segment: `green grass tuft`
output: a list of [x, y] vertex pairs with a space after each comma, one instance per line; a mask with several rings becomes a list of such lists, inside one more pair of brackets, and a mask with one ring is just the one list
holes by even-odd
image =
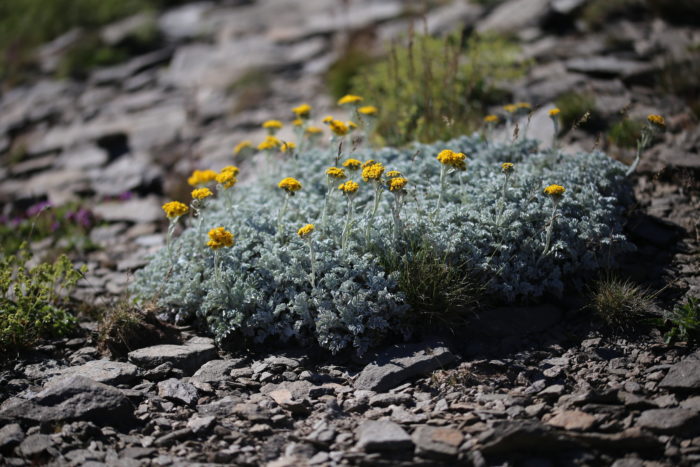
[[590, 308], [608, 325], [620, 329], [628, 329], [633, 328], [643, 322], [653, 304], [656, 295], [627, 279], [622, 279], [612, 275], [607, 275], [595, 281], [590, 290]]

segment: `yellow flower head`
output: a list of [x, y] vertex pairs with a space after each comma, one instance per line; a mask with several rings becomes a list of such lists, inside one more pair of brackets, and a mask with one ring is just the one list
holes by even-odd
[[170, 219], [174, 219], [179, 217], [187, 213], [189, 209], [187, 205], [177, 201], [170, 201], [172, 202], [165, 203], [162, 208], [166, 215]]
[[554, 118], [560, 114], [560, 109], [558, 108], [553, 108], [548, 111], [548, 115], [553, 118]]
[[351, 121], [347, 121], [349, 122], [346, 122], [347, 128], [348, 126], [349, 131], [353, 131], [358, 128], [357, 124]]
[[401, 173], [399, 171], [394, 170], [386, 172], [385, 176], [388, 178], [392, 178], [401, 177]]
[[341, 179], [346, 178], [346, 175], [344, 170], [336, 167], [331, 167], [326, 170], [327, 177], [328, 176], [331, 178], [337, 179]]
[[566, 189], [562, 186], [554, 184], [550, 185], [544, 189], [544, 194], [555, 197], [560, 197], [564, 194], [565, 190]]
[[315, 228], [313, 224], [306, 224], [306, 225], [300, 228], [297, 232], [298, 236], [302, 238], [305, 238], [312, 234]]
[[528, 109], [528, 110], [532, 108], [530, 103], [524, 102], [519, 102], [515, 104], [518, 109]]
[[298, 106], [293, 108], [292, 111], [298, 118], [305, 119], [309, 117], [311, 112], [312, 108], [310, 105], [306, 104], [302, 104]]
[[305, 131], [307, 135], [314, 136], [319, 135], [322, 133], [322, 129], [318, 127], [314, 126], [308, 126]]
[[191, 195], [193, 199], [201, 200], [211, 196], [213, 196], [213, 192], [208, 188], [204, 187], [205, 188], [200, 188], [196, 189], [191, 192]]
[[285, 142], [280, 146], [280, 150], [283, 152], [291, 151], [296, 148], [296, 144], [292, 142]]
[[381, 163], [375, 163], [362, 169], [362, 179], [367, 182], [368, 181], [376, 181], [380, 180], [385, 168]]
[[378, 111], [377, 107], [369, 105], [367, 106], [363, 106], [358, 108], [357, 110], [360, 114], [368, 116], [372, 116], [377, 115]]
[[337, 120], [332, 120], [329, 124], [332, 132], [337, 136], [344, 136], [350, 131], [347, 125], [341, 121]]
[[337, 104], [340, 105], [352, 104], [356, 104], [362, 101], [363, 99], [362, 97], [355, 95], [347, 94], [338, 100]]
[[323, 118], [322, 123], [327, 124], [329, 124], [335, 119], [331, 116], [327, 116]]
[[292, 121], [292, 125], [296, 127], [298, 127], [303, 126], [304, 122], [304, 120], [297, 118]]
[[518, 109], [517, 105], [513, 104], [511, 104], [503, 106], [503, 109], [509, 113], [513, 113], [517, 111]]
[[215, 250], [224, 247], [229, 247], [233, 246], [234, 242], [234, 237], [232, 233], [223, 227], [217, 227], [209, 231], [208, 235], [210, 239], [206, 245]]
[[288, 192], [289, 193], [293, 193], [300, 190], [302, 187], [301, 183], [297, 180], [288, 176], [279, 182], [278, 187]]
[[244, 140], [235, 146], [233, 150], [233, 154], [236, 155], [240, 154], [243, 150], [249, 149], [253, 147], [252, 142], [248, 140]]
[[465, 162], [466, 156], [462, 153], [457, 153], [449, 149], [445, 149], [438, 154], [437, 159], [440, 163], [444, 165], [453, 167], [460, 170], [465, 170], [466, 166]]
[[647, 118], [648, 122], [657, 127], [661, 128], [665, 128], [665, 121], [664, 117], [661, 116], [656, 114], [651, 114], [647, 116]]
[[222, 170], [217, 176], [216, 180], [218, 184], [222, 185], [223, 189], [228, 189], [234, 186], [237, 182], [237, 181], [234, 171], [224, 171]]
[[370, 159], [366, 161], [361, 166], [363, 169], [376, 163], [378, 162], [374, 161], [376, 160]]
[[220, 170], [220, 173], [227, 172], [232, 172], [234, 177], [238, 175], [239, 171], [238, 167], [234, 166], [230, 165], [232, 166], [226, 166]]
[[491, 114], [484, 117], [484, 122], [487, 123], [496, 123], [499, 121], [499, 117], [496, 115]]
[[216, 171], [210, 170], [195, 170], [192, 174], [188, 179], [188, 184], [192, 186], [202, 185], [215, 180], [217, 175]]
[[408, 182], [407, 178], [401, 177], [397, 177], [395, 178], [391, 178], [388, 183], [389, 190], [392, 192], [402, 191]]
[[359, 169], [362, 164], [359, 160], [353, 159], [346, 159], [348, 160], [344, 161], [342, 165], [346, 168], [353, 171]]
[[277, 138], [270, 135], [265, 138], [266, 139], [257, 146], [258, 150], [267, 150], [279, 148], [282, 144], [282, 141]]
[[277, 130], [281, 129], [283, 125], [281, 121], [275, 120], [267, 120], [269, 121], [265, 121], [262, 125], [263, 128], [270, 130]]
[[505, 162], [501, 164], [502, 172], [506, 174], [511, 174], [514, 169], [514, 164], [509, 162]]
[[350, 180], [343, 183], [338, 186], [338, 189], [342, 191], [347, 195], [351, 195], [357, 192], [359, 188], [359, 184], [355, 182]]

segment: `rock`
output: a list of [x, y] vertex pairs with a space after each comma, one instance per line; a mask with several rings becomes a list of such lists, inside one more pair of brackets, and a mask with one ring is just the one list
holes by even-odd
[[49, 451], [51, 451], [54, 443], [49, 435], [43, 434], [34, 434], [25, 438], [17, 448], [17, 452], [22, 456], [28, 459], [34, 459], [35, 461], [39, 458], [47, 455]]
[[460, 431], [449, 427], [436, 427], [424, 425], [418, 427], [413, 434], [412, 438], [416, 446], [416, 453], [423, 457], [442, 459], [448, 459], [453, 458], [458, 454], [459, 448], [465, 438]]
[[485, 334], [491, 336], [499, 337], [510, 336], [524, 336], [529, 334], [540, 333], [548, 329], [560, 321], [562, 317], [562, 313], [561, 309], [552, 305], [544, 305], [540, 306], [510, 307], [497, 308], [480, 314], [475, 322], [475, 327], [481, 335]]
[[566, 61], [566, 66], [569, 71], [579, 72], [604, 77], [619, 76], [623, 78], [630, 78], [645, 74], [651, 73], [655, 70], [655, 66], [647, 62], [624, 59], [618, 57], [608, 56], [593, 56], [581, 58], [573, 58]]
[[506, 33], [512, 33], [530, 26], [536, 26], [540, 24], [549, 11], [549, 0], [509, 0], [501, 4], [488, 15], [479, 22], [477, 28], [478, 32], [491, 31]]
[[153, 24], [155, 19], [153, 14], [149, 12], [147, 13], [141, 13], [127, 17], [123, 19], [105, 26], [100, 32], [100, 37], [104, 43], [113, 46], [118, 44], [133, 35], [138, 33]]
[[102, 171], [96, 172], [92, 179], [92, 183], [93, 189], [97, 195], [104, 196], [115, 196], [128, 191], [137, 191], [141, 188], [145, 188], [150, 186], [160, 179], [161, 175], [161, 171], [158, 167], [151, 163], [151, 159], [149, 155], [141, 153], [123, 155], [114, 162], [109, 165]]
[[594, 425], [596, 421], [596, 417], [578, 410], [566, 410], [558, 413], [547, 422], [549, 425], [560, 428], [563, 428], [567, 430], [574, 430], [585, 431], [591, 429]]
[[189, 428], [185, 428], [176, 430], [166, 434], [158, 438], [154, 441], [154, 445], [161, 447], [170, 445], [179, 440], [189, 437], [192, 433]]
[[56, 378], [61, 378], [74, 375], [82, 376], [103, 384], [112, 385], [126, 384], [131, 382], [137, 377], [138, 368], [134, 365], [129, 363], [106, 360], [93, 360], [79, 366], [67, 368], [61, 371]]
[[155, 196], [148, 196], [150, 197], [139, 199], [133, 199], [121, 202], [116, 202], [112, 201], [100, 203], [93, 208], [93, 212], [100, 218], [106, 221], [113, 222], [125, 221], [139, 223], [155, 222], [163, 218], [163, 213], [161, 205]]
[[700, 389], [700, 350], [685, 357], [678, 363], [672, 366], [666, 375], [658, 385], [662, 388], [678, 391], [687, 391]]
[[38, 423], [62, 421], [83, 420], [91, 421], [99, 425], [110, 424], [117, 426], [125, 426], [130, 424], [133, 419], [133, 407], [125, 395], [117, 389], [107, 385], [93, 381], [82, 376], [74, 375], [69, 377], [60, 379], [50, 384], [30, 400], [11, 399], [4, 402], [0, 409], [0, 420], [7, 419]]
[[551, 429], [537, 422], [523, 421], [511, 421], [497, 424], [494, 429], [482, 435], [482, 443], [481, 452], [485, 455], [499, 455], [519, 453], [548, 452], [562, 451], [572, 449], [577, 444], [572, 440], [568, 439], [555, 432]]
[[202, 35], [202, 25], [204, 17], [213, 8], [213, 3], [209, 2], [197, 2], [184, 5], [179, 7], [170, 9], [159, 17], [158, 22], [158, 26], [163, 33], [169, 38], [177, 40], [188, 39]]
[[231, 379], [230, 373], [232, 369], [238, 367], [241, 363], [241, 359], [234, 359], [230, 360], [212, 360], [204, 364], [196, 371], [192, 377], [192, 380], [205, 383], [222, 383]]
[[292, 397], [292, 393], [286, 389], [279, 389], [269, 392], [268, 394], [279, 406], [296, 414], [305, 414], [309, 413], [308, 402], [306, 405], [303, 400], [296, 400]]
[[362, 423], [357, 429], [358, 447], [368, 452], [396, 451], [413, 449], [413, 442], [410, 437], [398, 424], [388, 421], [379, 421], [369, 420]]
[[666, 409], [654, 409], [643, 411], [636, 423], [637, 427], [645, 428], [657, 433], [668, 434], [695, 434], [700, 432], [700, 412], [695, 411], [682, 408], [668, 408]]
[[19, 424], [15, 423], [11, 423], [13, 424], [8, 424], [0, 428], [0, 452], [3, 452], [17, 445], [24, 439], [25, 435]]
[[176, 368], [180, 369], [188, 375], [193, 373], [205, 363], [210, 360], [216, 357], [216, 353], [215, 346], [209, 342], [202, 343], [188, 343], [184, 345], [177, 345], [167, 344], [143, 348], [129, 353], [128, 356], [129, 360], [139, 366], [146, 368], [154, 368], [166, 362], [170, 363]]
[[412, 377], [429, 373], [437, 369], [445, 367], [454, 362], [455, 356], [444, 346], [419, 344], [417, 345], [406, 345], [396, 346], [384, 352], [376, 357], [373, 363], [366, 366], [354, 382], [355, 389], [369, 390], [379, 392], [386, 391]]
[[664, 443], [658, 439], [658, 437], [644, 432], [638, 428], [630, 428], [619, 433], [582, 433], [570, 432], [569, 436], [583, 446], [589, 449], [597, 449], [609, 452], [613, 451], [622, 453], [633, 452], [639, 452], [657, 455], [663, 453], [664, 447]]
[[403, 393], [381, 393], [370, 397], [369, 401], [369, 405], [373, 407], [386, 407], [392, 405], [408, 405], [413, 403], [413, 398], [411, 395]]
[[570, 14], [581, 7], [586, 3], [586, 0], [553, 0], [551, 6], [554, 11], [559, 14], [566, 15]]
[[80, 146], [72, 148], [66, 148], [59, 157], [57, 163], [58, 166], [66, 169], [74, 169], [81, 170], [101, 166], [108, 162], [109, 156], [105, 150], [95, 145], [85, 144]]
[[658, 247], [663, 248], [667, 247], [674, 243], [682, 230], [676, 225], [658, 218], [646, 215], [638, 215], [629, 219], [627, 225], [627, 229], [632, 236], [650, 243]]
[[178, 380], [179, 379], [171, 378], [158, 383], [158, 395], [161, 397], [172, 400], [181, 402], [187, 405], [194, 405], [198, 398], [199, 393], [196, 387], [190, 383]]
[[201, 417], [196, 415], [191, 418], [187, 421], [187, 426], [193, 433], [198, 434], [202, 434], [208, 432], [212, 427], [215, 424], [216, 418], [215, 416], [207, 416]]
[[239, 403], [234, 406], [232, 413], [242, 418], [254, 423], [269, 422], [271, 416], [269, 411], [265, 410], [256, 404], [250, 403]]

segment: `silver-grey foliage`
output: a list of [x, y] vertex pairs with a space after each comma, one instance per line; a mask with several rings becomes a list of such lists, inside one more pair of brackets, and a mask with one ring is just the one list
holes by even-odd
[[[355, 173], [350, 176], [361, 184], [355, 200], [355, 218], [346, 252], [341, 251], [340, 240], [346, 210], [344, 195], [335, 188], [330, 200], [327, 230], [321, 230], [320, 220], [326, 189], [325, 169], [336, 162], [326, 149], [308, 149], [295, 160], [281, 161], [274, 177], [261, 177], [258, 183], [234, 187], [233, 210], [230, 215], [220, 199], [210, 200], [204, 209], [202, 228], [189, 227], [174, 241], [172, 258], [163, 248], [137, 276], [133, 289], [142, 299], [156, 297], [159, 304], [205, 321], [218, 340], [243, 335], [260, 343], [268, 338], [314, 342], [334, 352], [352, 346], [360, 354], [390, 331], [408, 333], [406, 314], [411, 312], [397, 286], [397, 276], [383, 272], [381, 257], [386, 252], [405, 254], [403, 239], [419, 237], [433, 246], [434, 250], [484, 273], [488, 292], [510, 301], [562, 293], [566, 283], [577, 287], [586, 273], [610, 264], [618, 253], [632, 249], [622, 233], [623, 213], [629, 190], [624, 181], [625, 166], [600, 152], [573, 154], [537, 150], [534, 141], [523, 141], [510, 145], [487, 144], [475, 136], [433, 145], [416, 145], [405, 150], [389, 149], [357, 151], [352, 158], [378, 160], [389, 170], [397, 170], [410, 180], [401, 217], [404, 225], [397, 242], [391, 210], [394, 194], [385, 190], [366, 243], [365, 217], [372, 203], [373, 189]], [[449, 173], [441, 207], [434, 213], [439, 191], [440, 164], [435, 157], [445, 147], [468, 155], [466, 171]], [[235, 234], [235, 246], [219, 250], [222, 274], [215, 278], [213, 252], [205, 246], [209, 228], [224, 226]], [[543, 194], [544, 187], [555, 183], [566, 187], [553, 228], [552, 245], [544, 255], [546, 228], [552, 212], [552, 200]], [[285, 194], [275, 183], [288, 175], [300, 180], [304, 188], [291, 198], [283, 220], [284, 234], [277, 233], [277, 216]], [[309, 247], [295, 232], [307, 222], [317, 225], [311, 239], [315, 253], [315, 287], [311, 287]], [[504, 175], [500, 165], [503, 161], [516, 164], [503, 200]]]

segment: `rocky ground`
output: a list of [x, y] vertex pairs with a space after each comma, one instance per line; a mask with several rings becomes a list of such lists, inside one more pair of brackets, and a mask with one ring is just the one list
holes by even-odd
[[[575, 299], [539, 307], [505, 309], [479, 324], [473, 336], [433, 338], [387, 347], [366, 358], [334, 358], [297, 349], [240, 355], [225, 354], [187, 328], [177, 328], [180, 343], [136, 349], [120, 360], [98, 352], [94, 323], [85, 321], [79, 337], [49, 342], [11, 362], [0, 372], [0, 464], [123, 465], [233, 464], [238, 465], [504, 465], [693, 465], [700, 462], [700, 353], [682, 345], [666, 346], [658, 333], [645, 328], [619, 335], [598, 325]], [[324, 89], [324, 74], [353, 40], [377, 45], [402, 33], [425, 2], [373, 1], [322, 2], [258, 0], [187, 4], [156, 16], [157, 25], [167, 39], [160, 48], [116, 66], [95, 70], [84, 81], [54, 80], [52, 70], [74, 31], [41, 49], [43, 77], [31, 84], [9, 90], [0, 98], [0, 199], [5, 213], [46, 199], [56, 205], [80, 198], [101, 221], [88, 235], [100, 248], [79, 259], [90, 268], [76, 295], [99, 305], [121, 296], [131, 276], [164, 241], [161, 203], [183, 192], [183, 181], [192, 169], [224, 166], [231, 161], [231, 148], [243, 139], [262, 140], [261, 121], [288, 117], [290, 107], [306, 101], [320, 114], [336, 110]], [[546, 111], [561, 94], [574, 90], [593, 94], [599, 120], [613, 119], [622, 112], [641, 120], [651, 112], [665, 115], [669, 128], [646, 154], [635, 178], [637, 204], [626, 230], [639, 249], [627, 264], [631, 276], [660, 291], [660, 308], [669, 309], [683, 297], [700, 295], [698, 171], [700, 167], [700, 129], [687, 101], [672, 88], [662, 93], [654, 77], [670, 75], [674, 79], [693, 69], [700, 30], [661, 18], [617, 18], [594, 34], [581, 25], [581, 1], [509, 0], [494, 10], [467, 1], [437, 2], [425, 11], [427, 29], [433, 33], [460, 27], [516, 33], [525, 54], [535, 63], [526, 77], [511, 86], [514, 100], [527, 100], [536, 107], [528, 134], [548, 142], [552, 135]], [[577, 129], [564, 136], [565, 152], [600, 147], [627, 161], [631, 151], [610, 145], [594, 131]], [[105, 37], [118, 44], [140, 20], [134, 17], [104, 29]], [[241, 84], [252, 70], [267, 83], [252, 99], [250, 88]], [[525, 314], [531, 319], [505, 331], [499, 322], [512, 322]], [[39, 242], [32, 247], [40, 255], [48, 244]]]

